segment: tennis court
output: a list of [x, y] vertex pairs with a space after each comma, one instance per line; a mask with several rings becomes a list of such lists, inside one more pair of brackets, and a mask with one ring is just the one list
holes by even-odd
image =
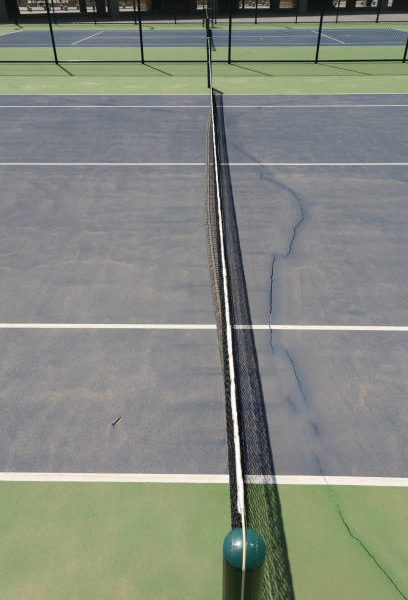
[[[316, 37], [318, 33], [317, 28], [289, 28], [263, 29], [261, 24], [258, 29], [234, 29], [234, 44], [241, 46], [283, 46], [287, 47], [316, 45]], [[139, 45], [139, 34], [137, 26], [124, 31], [99, 29], [95, 26], [91, 29], [61, 31], [57, 29], [55, 33], [55, 41], [58, 46], [67, 47], [74, 45], [80, 45], [84, 47], [131, 47]], [[383, 27], [372, 30], [361, 28], [343, 28], [326, 28], [321, 43], [329, 46], [346, 44], [359, 46], [392, 45], [400, 46], [405, 45], [407, 37], [407, 29]], [[161, 46], [200, 47], [205, 46], [205, 29], [178, 30], [146, 29], [144, 36], [144, 46], [149, 47]], [[22, 29], [0, 37], [0, 47], [34, 47], [51, 45], [49, 32], [45, 30], [29, 30]], [[213, 33], [213, 39], [215, 46], [224, 47], [228, 45], [228, 30], [215, 29]]]
[[[324, 22], [319, 34], [319, 23], [280, 24], [272, 22], [255, 24], [238, 21], [233, 23], [229, 33], [228, 23], [215, 23], [211, 31], [214, 50], [213, 61], [292, 61], [315, 60], [317, 43], [321, 46], [320, 57], [321, 61], [342, 60], [403, 60], [408, 38], [408, 26], [406, 22], [350, 22], [334, 23], [330, 21]], [[53, 33], [57, 55], [60, 61], [165, 61], [206, 61], [206, 31], [201, 19], [191, 23], [174, 25], [141, 23], [141, 31], [138, 23], [68, 24], [53, 24]], [[53, 61], [54, 57], [49, 27], [44, 24], [29, 24], [17, 25], [0, 25], [0, 61]]]
[[[206, 138], [209, 109], [209, 95], [33, 95], [1, 95], [2, 124], [0, 158], [3, 199], [1, 210], [1, 357], [3, 417], [0, 424], [2, 521], [1, 580], [4, 597], [61, 598], [221, 598], [221, 542], [230, 528], [230, 516], [224, 392], [208, 262], [205, 205]], [[268, 565], [273, 598], [394, 598], [407, 596], [406, 367], [408, 351], [405, 258], [407, 249], [406, 218], [408, 99], [407, 94], [317, 95], [251, 95], [217, 95], [222, 112], [243, 270], [245, 274], [250, 320], [241, 324], [254, 334], [272, 454], [268, 468], [253, 474], [252, 484], [275, 490], [273, 549]]]

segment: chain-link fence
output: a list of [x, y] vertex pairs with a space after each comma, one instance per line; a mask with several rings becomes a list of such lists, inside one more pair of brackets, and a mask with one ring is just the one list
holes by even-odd
[[[44, 0], [7, 0], [15, 3], [16, 11], [14, 18], [0, 26], [0, 62], [27, 62], [38, 61], [71, 62], [206, 62], [206, 14], [211, 33], [214, 62], [269, 62], [282, 61], [317, 62], [340, 61], [406, 61], [408, 42], [408, 0], [400, 0], [399, 5], [393, 0], [357, 0], [350, 9], [350, 0], [325, 0], [316, 11], [314, 0], [278, 0], [271, 12], [271, 0], [229, 0], [223, 5], [213, 2], [195, 5], [195, 13], [179, 19], [177, 15], [153, 14], [150, 0]], [[401, 2], [407, 4], [407, 12], [401, 12]], [[305, 2], [309, 9], [305, 14]]]

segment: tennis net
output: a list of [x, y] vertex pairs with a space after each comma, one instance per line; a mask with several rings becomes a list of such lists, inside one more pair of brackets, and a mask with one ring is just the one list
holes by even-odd
[[210, 114], [207, 130], [207, 228], [209, 248], [210, 269], [217, 320], [217, 327], [224, 378], [227, 422], [227, 436], [230, 483], [231, 519], [233, 528], [242, 528], [243, 542], [241, 597], [244, 597], [246, 557], [246, 526], [244, 484], [238, 416], [237, 391], [237, 375], [234, 350], [234, 335], [232, 317], [230, 279], [228, 269], [227, 249], [225, 236], [224, 209], [221, 197], [222, 189], [222, 176], [219, 155], [220, 148], [218, 136], [216, 98], [212, 84], [211, 39], [207, 22], [208, 85], [210, 89]]
[[[207, 228], [210, 267], [220, 352], [224, 377], [231, 511], [231, 526], [254, 529], [264, 538], [267, 547], [261, 600], [292, 600], [294, 595], [282, 518], [278, 489], [274, 482], [275, 473], [266, 412], [253, 330], [230, 173], [222, 94], [214, 89], [211, 55], [212, 50], [211, 37], [207, 35], [208, 76], [211, 104], [207, 133]], [[245, 570], [243, 570], [243, 585], [241, 589], [245, 589]]]

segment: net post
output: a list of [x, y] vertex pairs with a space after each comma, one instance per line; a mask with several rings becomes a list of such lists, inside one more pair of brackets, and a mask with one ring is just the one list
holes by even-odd
[[47, 17], [52, 45], [55, 63], [55, 64], [59, 64], [57, 53], [54, 36], [52, 24], [50, 11], [49, 2], [48, 0], [45, 0], [46, 11], [47, 13]]
[[[258, 22], [258, 0], [256, 0], [255, 5], [255, 24], [259, 23]], [[297, 1], [298, 3], [298, 0]]]
[[144, 56], [143, 36], [142, 23], [141, 7], [140, 0], [137, 0], [138, 17], [139, 33], [140, 46], [141, 56], [141, 61], [143, 65], [145, 61]]
[[317, 64], [319, 59], [319, 54], [321, 39], [322, 29], [324, 17], [325, 9], [325, 0], [322, 1], [322, 6], [320, 18], [319, 28], [317, 41], [316, 48], [315, 60], [315, 64]]
[[228, 64], [231, 64], [231, 48], [232, 28], [232, 9], [233, 7], [232, 0], [229, 0], [229, 18], [228, 39]]
[[298, 21], [300, 4], [300, 0], [296, 0], [296, 4], [295, 8], [296, 12], [295, 17], [295, 22], [297, 25]]
[[407, 59], [408, 49], [408, 36], [407, 39], [404, 52], [403, 58], [402, 62], [405, 63]]
[[264, 563], [266, 555], [266, 547], [262, 536], [252, 529], [246, 529], [246, 554], [245, 577], [245, 587], [243, 591], [242, 586], [242, 565], [244, 545], [244, 540], [243, 531], [240, 527], [232, 530], [226, 537], [223, 544], [223, 600], [254, 600], [259, 598], [262, 586], [263, 578]]
[[338, 23], [339, 15], [340, 4], [340, 0], [337, 1], [336, 14], [336, 23]]

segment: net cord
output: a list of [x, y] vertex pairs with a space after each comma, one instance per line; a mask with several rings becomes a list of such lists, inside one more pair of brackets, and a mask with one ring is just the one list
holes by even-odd
[[[242, 567], [241, 594], [241, 600], [244, 600], [245, 590], [246, 558], [246, 531], [245, 496], [238, 417], [237, 392], [235, 372], [236, 372], [233, 348], [233, 339], [231, 317], [229, 287], [228, 280], [222, 210], [219, 169], [218, 150], [216, 142], [215, 114], [214, 97], [212, 81], [212, 74], [211, 61], [209, 61], [209, 76], [211, 96], [211, 122], [215, 169], [218, 222], [219, 235], [221, 240], [220, 247], [223, 287], [223, 292], [225, 307], [225, 317], [228, 358], [230, 381], [230, 396], [233, 425], [235, 462], [237, 489], [237, 507], [241, 517], [243, 544]], [[211, 57], [211, 48], [210, 41], [207, 37], [207, 48], [208, 56]]]

